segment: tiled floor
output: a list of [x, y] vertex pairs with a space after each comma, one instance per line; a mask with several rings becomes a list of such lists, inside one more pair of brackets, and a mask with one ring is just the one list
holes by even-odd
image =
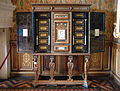
[[[88, 78], [91, 82], [91, 83], [87, 89], [85, 88], [81, 85], [71, 85], [73, 86], [67, 85], [62, 85], [52, 86], [44, 85], [40, 85], [35, 88], [34, 87], [32, 84], [32, 80], [35, 78], [32, 77], [17, 77], [11, 78], [7, 80], [0, 80], [0, 90], [7, 91], [18, 91], [19, 88], [19, 91], [50, 91], [48, 90], [53, 91], [120, 91], [120, 86], [118, 86], [112, 78], [112, 77], [107, 76], [105, 77], [88, 77]], [[75, 77], [78, 78], [80, 77]]]

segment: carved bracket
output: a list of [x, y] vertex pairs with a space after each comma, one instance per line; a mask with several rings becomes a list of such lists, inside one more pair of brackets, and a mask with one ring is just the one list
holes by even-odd
[[53, 79], [54, 75], [55, 63], [53, 62], [54, 60], [54, 56], [51, 56], [50, 59], [49, 67], [50, 69], [50, 75], [51, 79], [49, 80], [54, 81], [54, 77]]
[[72, 61], [73, 61], [73, 56], [69, 56], [68, 58], [69, 62], [67, 63], [68, 69], [68, 73], [69, 79], [67, 80], [72, 81], [73, 71], [73, 69], [74, 65]]

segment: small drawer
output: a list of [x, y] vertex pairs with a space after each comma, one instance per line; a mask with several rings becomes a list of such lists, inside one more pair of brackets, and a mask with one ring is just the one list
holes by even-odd
[[84, 38], [84, 32], [75, 32], [75, 38]]
[[69, 51], [69, 46], [67, 45], [55, 45], [54, 47], [54, 51], [60, 52], [58, 51], [63, 52]]
[[74, 22], [75, 25], [84, 25], [84, 19], [75, 19]]
[[48, 40], [46, 39], [39, 39], [39, 44], [48, 44]]
[[48, 31], [48, 26], [39, 26], [39, 31]]
[[39, 18], [50, 18], [50, 13], [39, 13]]
[[84, 46], [82, 45], [77, 45], [76, 47], [75, 45], [75, 50], [83, 50], [84, 48]]
[[75, 31], [84, 31], [84, 26], [75, 26]]
[[48, 25], [49, 21], [48, 19], [43, 19], [39, 20], [39, 25]]
[[81, 13], [83, 12], [79, 13], [73, 13], [73, 18], [86, 18], [86, 13]]
[[39, 32], [39, 38], [47, 38], [48, 36], [48, 32]]
[[84, 53], [82, 52], [87, 52], [87, 50], [86, 46], [82, 45], [76, 45], [72, 48], [74, 48], [73, 51], [74, 52], [79, 53], [77, 52], [81, 53], [80, 52]]
[[69, 15], [67, 14], [62, 14], [56, 13], [58, 14], [54, 14], [54, 19], [68, 19], [69, 17]]
[[84, 39], [75, 39], [75, 44], [84, 44]]
[[47, 45], [39, 45], [39, 50], [47, 50]]

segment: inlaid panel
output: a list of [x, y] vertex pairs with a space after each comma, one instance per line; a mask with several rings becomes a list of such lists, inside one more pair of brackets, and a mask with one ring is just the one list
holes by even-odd
[[70, 47], [70, 38], [71, 34], [70, 36], [71, 32], [71, 26], [70, 28], [71, 23], [70, 19], [71, 13], [67, 12], [53, 12], [51, 18], [52, 16], [52, 25], [51, 29], [52, 31], [51, 32], [52, 36], [50, 37], [52, 37], [51, 41], [52, 43], [51, 48], [52, 46], [51, 50], [52, 48], [52, 52], [69, 52], [71, 50]]
[[95, 53], [91, 54], [89, 61], [89, 70], [102, 70], [102, 53]]
[[67, 45], [55, 45], [54, 48], [54, 50], [59, 52], [62, 51], [69, 51], [69, 46]]
[[55, 43], [68, 43], [69, 41], [69, 22], [67, 21], [55, 21]]
[[20, 53], [19, 56], [19, 61], [20, 65], [19, 66], [19, 70], [33, 70], [33, 65], [32, 58], [33, 60], [32, 55], [33, 54], [24, 53]]
[[69, 18], [68, 14], [54, 14], [54, 19], [68, 19]]

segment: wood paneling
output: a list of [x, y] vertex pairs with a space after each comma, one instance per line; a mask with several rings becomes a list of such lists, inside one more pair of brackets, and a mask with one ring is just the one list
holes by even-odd
[[[14, 73], [14, 71], [16, 75], [17, 73], [20, 74], [21, 74], [22, 71], [23, 73], [23, 74], [27, 72], [33, 71], [33, 65], [32, 58], [33, 60], [32, 55], [33, 54], [28, 53], [30, 54], [26, 53], [17, 53], [17, 41], [10, 41], [11, 49], [11, 55], [10, 53], [11, 59], [11, 73], [15, 74]], [[30, 74], [29, 72], [28, 74]]]
[[112, 55], [111, 68], [113, 77], [114, 77], [119, 84], [120, 84], [120, 44], [116, 43], [113, 43], [112, 51]]
[[89, 71], [109, 71], [110, 69], [111, 55], [112, 47], [111, 43], [112, 45], [111, 41], [105, 41], [105, 51], [104, 52], [96, 53], [91, 54], [89, 64]]
[[105, 48], [105, 50], [103, 54], [103, 60], [102, 58], [103, 62], [103, 70], [110, 70], [110, 66], [111, 58], [112, 44], [110, 47], [110, 45], [106, 45]]
[[91, 54], [89, 62], [89, 70], [102, 70], [102, 53], [95, 53]]
[[10, 45], [11, 47], [11, 55], [10, 53], [11, 61], [11, 70], [14, 71], [12, 70], [17, 71], [19, 68], [19, 56], [17, 52], [17, 46], [16, 41], [11, 41]]

